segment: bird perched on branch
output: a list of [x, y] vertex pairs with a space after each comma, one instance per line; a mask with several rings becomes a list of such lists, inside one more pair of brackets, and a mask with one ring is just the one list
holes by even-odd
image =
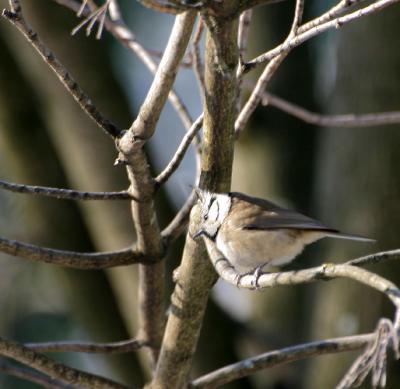
[[337, 230], [330, 228], [318, 221], [292, 210], [286, 209], [266, 200], [236, 192], [224, 193], [213, 193], [197, 189], [201, 211], [201, 217], [197, 232], [193, 235], [194, 239], [202, 235], [206, 236], [215, 242], [218, 249], [230, 263], [239, 273], [254, 274], [257, 279], [263, 269], [284, 265], [290, 262], [301, 253], [305, 246], [322, 238], [327, 237], [367, 242], [374, 240], [359, 236], [341, 233]]

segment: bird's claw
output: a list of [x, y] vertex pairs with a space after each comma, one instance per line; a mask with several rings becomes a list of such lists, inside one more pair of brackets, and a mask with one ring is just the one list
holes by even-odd
[[240, 288], [241, 279], [249, 273], [245, 273], [243, 274], [237, 274], [236, 279], [235, 278], [237, 288]]
[[235, 279], [237, 288], [238, 287], [239, 289], [241, 285], [240, 285], [242, 278], [249, 275], [249, 276], [253, 276], [253, 279], [251, 281], [251, 285], [254, 290], [258, 290], [262, 289], [259, 284], [258, 282], [260, 277], [264, 274], [267, 274], [264, 272], [262, 272], [264, 265], [265, 264], [258, 266], [254, 269], [248, 272], [242, 274], [238, 274]]
[[262, 289], [259, 284], [259, 278], [264, 274], [265, 274], [262, 270], [264, 266], [264, 264], [255, 268], [250, 274], [254, 275], [253, 276], [253, 278], [251, 282], [252, 287], [256, 290], [260, 290]]

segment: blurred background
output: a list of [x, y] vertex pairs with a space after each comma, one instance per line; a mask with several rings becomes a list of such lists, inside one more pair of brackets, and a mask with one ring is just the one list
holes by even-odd
[[[301, 268], [327, 262], [339, 262], [366, 254], [399, 247], [400, 209], [400, 135], [398, 126], [351, 129], [323, 128], [308, 125], [271, 107], [259, 107], [236, 146], [232, 189], [272, 200], [303, 212], [345, 232], [358, 234], [377, 239], [375, 244], [326, 240], [309, 247], [291, 268]], [[0, 178], [19, 183], [96, 191], [121, 190], [129, 186], [124, 169], [112, 166], [116, 155], [113, 144], [84, 114], [17, 30], [2, 19], [0, 28]], [[392, 317], [392, 307], [381, 295], [348, 279], [255, 292], [242, 291], [219, 280], [209, 304], [192, 375], [196, 376], [243, 358], [302, 342], [372, 331], [381, 316]], [[0, 254], [0, 336], [22, 341], [74, 340], [113, 341], [124, 339], [136, 334], [136, 270], [134, 266], [99, 272], [73, 271], [34, 263]], [[292, 52], [276, 74], [269, 90], [281, 97], [314, 111], [327, 114], [362, 113], [398, 110], [400, 106], [400, 53], [398, 49], [400, 7], [396, 4], [379, 13], [318, 37]], [[70, 31], [79, 23], [76, 15], [48, 0], [24, 0], [23, 5], [27, 19], [105, 115], [125, 129], [130, 126], [152, 80], [148, 71], [134, 56], [105, 32], [100, 42], [81, 33], [71, 38]], [[0, 191], [0, 236], [55, 248], [80, 251], [109, 250], [125, 247], [135, 239], [128, 202], [74, 202], [27, 196]], [[321, 357], [270, 369], [224, 387], [228, 388], [281, 389], [302, 388], [317, 389], [334, 387], [357, 354], [348, 353]], [[253, 16], [248, 59], [283, 41], [290, 27], [294, 2], [288, 1], [258, 9]], [[77, 367], [108, 376], [125, 383], [142, 385], [145, 379], [140, 367], [140, 353], [120, 356], [100, 356], [81, 354], [60, 354], [53, 357]], [[174, 18], [148, 10], [133, 0], [119, 0], [126, 20], [146, 48], [162, 52]], [[185, 131], [169, 103], [162, 116], [155, 136], [148, 148], [154, 171], [159, 172], [171, 157]], [[157, 199], [161, 226], [165, 226], [189, 193], [194, 182], [195, 163], [192, 149], [177, 173]], [[203, 109], [192, 70], [182, 69], [175, 86], [194, 119]], [[310, 0], [306, 2], [305, 21], [334, 5], [334, 1]], [[170, 273], [179, 263], [183, 240], [175, 244], [167, 259], [169, 293], [173, 287]], [[370, 268], [400, 285], [400, 275], [396, 262]], [[0, 388], [32, 389], [38, 386], [0, 374]], [[400, 388], [399, 362], [389, 364], [388, 388]], [[1, 9], [8, 6], [7, 0], [0, 0]], [[248, 78], [256, 81], [256, 71]]]

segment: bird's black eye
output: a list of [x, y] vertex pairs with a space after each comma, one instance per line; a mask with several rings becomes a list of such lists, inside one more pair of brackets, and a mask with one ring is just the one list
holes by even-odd
[[205, 214], [204, 216], [204, 220], [208, 220], [208, 214]]

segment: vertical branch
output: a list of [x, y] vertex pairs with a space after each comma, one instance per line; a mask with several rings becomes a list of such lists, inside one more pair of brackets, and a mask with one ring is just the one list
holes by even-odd
[[244, 63], [243, 59], [245, 54], [246, 54], [248, 43], [248, 39], [250, 26], [252, 17], [253, 11], [254, 10], [250, 9], [245, 11], [241, 14], [239, 21], [238, 34], [238, 43], [239, 55], [240, 63]]
[[[126, 163], [132, 191], [141, 201], [132, 203], [132, 213], [137, 235], [137, 246], [150, 255], [155, 255], [163, 251], [161, 235], [154, 207], [154, 197], [156, 181], [152, 178], [147, 157], [143, 148], [146, 141], [153, 135], [162, 110], [166, 102], [181, 61], [188, 44], [195, 19], [195, 12], [186, 12], [177, 16], [166, 48], [153, 82], [144, 102], [141, 107], [137, 117], [130, 128], [119, 141], [120, 159]], [[165, 320], [164, 297], [164, 266], [162, 262], [154, 265], [139, 267], [139, 337], [153, 346], [150, 352], [150, 362], [154, 368], [163, 334]]]
[[[236, 115], [236, 106], [237, 80], [234, 73], [238, 62], [237, 35], [237, 20], [229, 21], [216, 21], [217, 25], [213, 34], [209, 32], [207, 36], [206, 45], [205, 89], [206, 97], [206, 103], [204, 111], [203, 128], [204, 133], [202, 163], [202, 171], [200, 183], [200, 187], [212, 191], [226, 191], [230, 189], [233, 154], [233, 128]], [[217, 59], [217, 53], [222, 57]], [[218, 66], [222, 63], [227, 66]]]
[[[205, 103], [203, 129], [204, 135], [200, 187], [213, 191], [227, 191], [230, 187], [233, 156], [234, 122], [236, 111], [236, 102], [237, 82], [235, 74], [238, 61], [237, 38], [237, 20], [220, 15], [211, 17], [214, 31], [207, 33], [205, 63]], [[171, 388], [180, 389], [187, 385], [189, 375], [210, 291], [217, 278], [214, 270], [206, 255], [203, 243], [192, 240], [189, 233], [187, 237], [182, 260], [176, 279], [176, 286], [171, 299], [171, 308], [154, 379], [150, 388]], [[237, 4], [236, 0], [217, 4], [219, 12], [232, 10]], [[196, 206], [191, 215], [191, 231], [195, 226], [198, 210]]]
[[[239, 68], [241, 67], [244, 61], [244, 57], [247, 51], [248, 43], [249, 32], [253, 13], [253, 9], [248, 9], [241, 14], [239, 19], [238, 34], [238, 39], [239, 61]], [[238, 111], [240, 110], [242, 97], [243, 83], [243, 76], [240, 76], [238, 82], [237, 107]]]
[[199, 88], [201, 99], [204, 106], [204, 67], [201, 59], [200, 48], [200, 43], [204, 28], [204, 24], [203, 20], [199, 17], [197, 28], [193, 37], [191, 54], [192, 58], [192, 66]]

